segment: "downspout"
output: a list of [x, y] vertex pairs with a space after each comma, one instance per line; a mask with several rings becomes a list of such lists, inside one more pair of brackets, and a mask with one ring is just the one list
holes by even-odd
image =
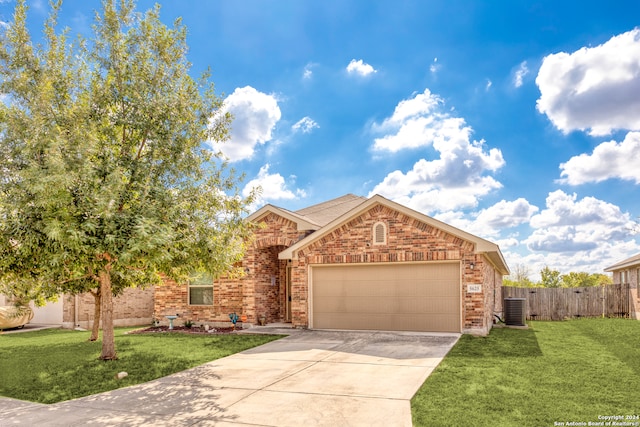
[[75, 298], [74, 307], [74, 318], [73, 329], [75, 329], [79, 327], [80, 325], [78, 324], [79, 312], [79, 305], [78, 307], [79, 301], [77, 293], [74, 297]]

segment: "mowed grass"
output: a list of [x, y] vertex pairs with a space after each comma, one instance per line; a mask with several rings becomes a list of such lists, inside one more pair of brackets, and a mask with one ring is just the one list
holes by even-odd
[[412, 399], [412, 411], [414, 426], [528, 426], [585, 425], [605, 421], [598, 416], [628, 416], [617, 422], [640, 423], [636, 417], [640, 415], [640, 321], [627, 319], [581, 319], [561, 322], [530, 322], [528, 330], [506, 329], [493, 329], [488, 337], [463, 336]]
[[[103, 361], [98, 359], [101, 349], [101, 342], [88, 342], [90, 333], [59, 329], [0, 335], [0, 396], [42, 403], [54, 403], [145, 382], [171, 374], [275, 340], [281, 336], [235, 334], [221, 335], [193, 335], [174, 333], [125, 335], [130, 329], [116, 329], [116, 344], [118, 361]], [[123, 370], [129, 375], [121, 380], [116, 379], [115, 375]]]

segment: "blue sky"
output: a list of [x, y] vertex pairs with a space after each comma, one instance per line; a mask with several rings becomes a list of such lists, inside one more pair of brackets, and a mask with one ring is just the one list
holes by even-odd
[[[602, 272], [603, 268], [640, 251], [639, 239], [631, 230], [640, 213], [640, 8], [638, 1], [532, 1], [272, 0], [192, 0], [162, 2], [161, 18], [168, 23], [181, 16], [189, 31], [190, 59], [195, 77], [210, 65], [218, 93], [224, 94], [226, 108], [235, 115], [231, 140], [219, 148], [230, 158], [232, 166], [247, 175], [240, 187], [263, 186], [263, 202], [294, 210], [349, 193], [370, 196], [376, 193], [499, 244], [512, 271], [518, 264], [528, 267], [534, 279], [544, 265], [562, 271]], [[68, 1], [63, 5], [60, 23], [75, 32], [88, 33], [98, 1]], [[29, 1], [32, 33], [39, 35], [48, 10], [46, 1]], [[0, 0], [0, 25], [11, 20], [14, 1]], [[147, 10], [154, 2], [138, 1], [138, 10]]]

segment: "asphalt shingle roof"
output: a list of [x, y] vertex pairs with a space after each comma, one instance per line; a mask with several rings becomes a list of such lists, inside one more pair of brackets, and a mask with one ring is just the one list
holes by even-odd
[[314, 223], [324, 226], [367, 200], [367, 198], [350, 194], [349, 194], [299, 210], [295, 211], [295, 213], [304, 217]]

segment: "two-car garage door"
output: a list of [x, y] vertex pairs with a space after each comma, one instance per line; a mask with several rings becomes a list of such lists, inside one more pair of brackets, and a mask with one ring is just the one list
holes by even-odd
[[418, 263], [359, 265], [344, 265], [314, 266], [311, 270], [311, 288], [312, 298], [311, 327], [321, 329], [388, 330], [403, 331], [456, 332], [461, 331], [460, 274], [460, 262], [448, 263]]

